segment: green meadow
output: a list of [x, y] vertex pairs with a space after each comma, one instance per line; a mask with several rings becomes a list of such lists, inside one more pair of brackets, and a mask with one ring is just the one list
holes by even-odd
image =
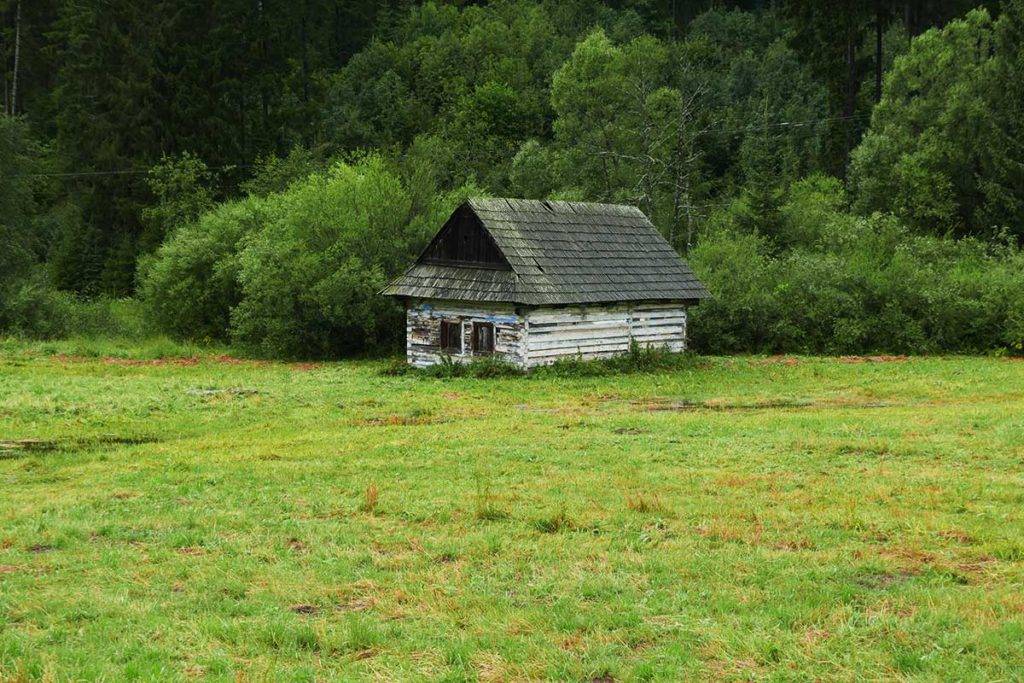
[[385, 375], [378, 361], [296, 364], [242, 360], [215, 352], [186, 350], [184, 357], [4, 341], [0, 350], [0, 680], [362, 680], [467, 680], [892, 679], [1021, 680], [1024, 667], [1024, 362], [1000, 358], [701, 358], [671, 371], [584, 377], [557, 374], [489, 379]]

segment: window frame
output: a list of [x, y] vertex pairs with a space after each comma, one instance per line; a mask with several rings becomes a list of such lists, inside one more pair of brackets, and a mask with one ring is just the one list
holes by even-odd
[[[495, 353], [496, 337], [496, 329], [494, 323], [481, 321], [474, 321], [472, 335], [472, 350], [474, 355], [491, 355]], [[481, 339], [481, 330], [488, 329], [490, 332]], [[489, 348], [483, 348], [482, 341], [489, 341]]]
[[464, 350], [463, 325], [462, 321], [441, 320], [439, 330], [439, 347], [443, 352], [462, 354]]

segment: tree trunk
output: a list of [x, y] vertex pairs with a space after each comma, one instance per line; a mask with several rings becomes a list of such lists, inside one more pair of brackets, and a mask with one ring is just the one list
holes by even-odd
[[302, 84], [302, 98], [303, 104], [308, 104], [309, 98], [309, 70], [308, 47], [308, 33], [307, 26], [309, 10], [308, 2], [303, 2], [303, 11], [300, 23], [301, 62]]
[[264, 6], [262, 0], [258, 0], [257, 4], [258, 12], [258, 35], [261, 65], [260, 63], [259, 89], [260, 107], [262, 115], [261, 125], [259, 131], [254, 131], [255, 145], [259, 148], [264, 141], [264, 137], [269, 129], [269, 97], [267, 91], [265, 74], [270, 72], [268, 42], [268, 27], [264, 15]]
[[18, 0], [16, 5], [15, 24], [14, 59], [12, 82], [12, 87], [9, 112], [13, 115], [17, 113], [17, 101], [20, 53], [21, 4], [21, 0]]
[[843, 112], [845, 138], [845, 144], [843, 164], [844, 174], [852, 148], [853, 140], [853, 119], [856, 103], [856, 60], [854, 30], [851, 25], [847, 30], [846, 61], [847, 71]]
[[882, 41], [883, 39], [883, 13], [882, 0], [876, 0], [875, 5], [876, 16], [875, 17], [875, 102], [877, 103], [881, 100], [883, 67], [882, 63], [883, 53]]

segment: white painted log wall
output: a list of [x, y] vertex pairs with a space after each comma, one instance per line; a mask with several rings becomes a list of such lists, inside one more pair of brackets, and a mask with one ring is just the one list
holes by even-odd
[[[525, 322], [512, 306], [497, 304], [487, 308], [453, 302], [420, 301], [410, 303], [407, 309], [407, 362], [413, 366], [424, 367], [439, 363], [445, 355], [458, 362], [470, 362], [474, 357], [472, 350], [472, 325], [473, 321], [493, 323], [495, 331], [495, 356], [524, 367], [525, 351]], [[462, 322], [462, 353], [455, 353], [439, 348], [441, 320]]]
[[534, 309], [527, 313], [526, 346], [526, 367], [532, 367], [551, 363], [563, 357], [601, 358], [625, 353], [633, 340], [642, 346], [660, 346], [676, 352], [685, 350], [686, 320], [686, 308], [681, 304], [637, 304], [621, 305]]
[[[636, 304], [532, 309], [521, 317], [511, 305], [494, 304], [490, 307], [453, 302], [415, 301], [407, 307], [407, 360], [414, 366], [423, 367], [441, 362], [442, 358], [449, 355], [457, 362], [472, 361], [472, 321], [491, 322], [495, 327], [495, 355], [521, 367], [532, 367], [552, 363], [560, 358], [575, 357], [590, 359], [609, 357], [627, 352], [633, 340], [642, 346], [665, 347], [674, 352], [685, 351], [687, 312], [683, 304]], [[463, 323], [463, 345], [461, 353], [453, 353], [439, 348], [441, 320], [459, 321]]]

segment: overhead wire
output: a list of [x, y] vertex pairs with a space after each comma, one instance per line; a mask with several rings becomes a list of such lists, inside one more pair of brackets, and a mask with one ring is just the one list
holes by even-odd
[[[818, 124], [835, 122], [864, 120], [869, 119], [871, 115], [866, 113], [843, 116], [828, 117], [798, 121], [784, 121], [729, 129], [717, 128], [710, 128], [697, 132], [693, 137], [698, 138], [715, 134], [726, 136], [748, 132], [761, 131], [772, 129], [805, 129]], [[148, 168], [132, 168], [90, 171], [48, 172], [17, 174], [10, 177], [42, 177], [65, 178], [112, 176], [121, 175], [148, 175], [152, 169]], [[252, 163], [223, 165], [206, 169], [210, 171], [241, 169], [254, 167]]]

